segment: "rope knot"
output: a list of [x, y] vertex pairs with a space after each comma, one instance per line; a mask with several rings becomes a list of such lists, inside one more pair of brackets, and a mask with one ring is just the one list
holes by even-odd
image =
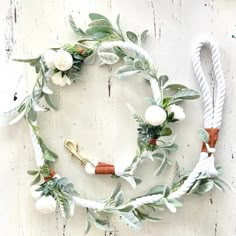
[[202, 147], [201, 152], [208, 152], [210, 155], [215, 152], [215, 146], [218, 139], [218, 137], [219, 129], [217, 128], [206, 128], [204, 129], [208, 132], [209, 136], [209, 140], [207, 144], [203, 143]]

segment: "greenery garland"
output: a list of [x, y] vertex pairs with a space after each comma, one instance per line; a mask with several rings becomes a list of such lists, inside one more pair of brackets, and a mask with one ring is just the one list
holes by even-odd
[[[69, 20], [73, 30], [80, 38], [75, 45], [67, 44], [61, 48], [54, 48], [47, 51], [37, 58], [31, 59], [16, 59], [16, 61], [28, 63], [36, 69], [37, 78], [31, 94], [27, 96], [17, 108], [9, 113], [16, 111], [20, 114], [8, 124], [12, 124], [24, 117], [30, 126], [43, 152], [44, 163], [39, 170], [28, 170], [29, 174], [35, 176], [32, 185], [32, 196], [37, 199], [36, 208], [43, 213], [53, 212], [58, 207], [65, 218], [72, 216], [74, 207], [74, 198], [84, 196], [75, 190], [73, 185], [65, 178], [61, 178], [52, 170], [52, 165], [59, 156], [49, 148], [39, 134], [39, 128], [37, 124], [37, 115], [39, 111], [46, 111], [51, 109], [58, 110], [52, 97], [53, 92], [50, 86], [51, 82], [60, 86], [70, 85], [80, 80], [79, 73], [82, 67], [83, 63], [90, 64], [94, 63], [99, 46], [105, 41], [129, 41], [135, 44], [142, 45], [146, 38], [148, 31], [144, 31], [139, 35], [127, 30], [125, 35], [121, 29], [118, 15], [115, 26], [104, 16], [94, 13], [89, 14], [91, 22], [85, 31], [78, 27], [71, 16]], [[163, 137], [173, 135], [168, 123], [184, 120], [185, 115], [179, 103], [185, 100], [195, 99], [199, 97], [199, 93], [180, 84], [167, 84], [168, 76], [157, 76], [157, 69], [152, 67], [146, 59], [137, 55], [129, 56], [122, 48], [115, 46], [112, 52], [103, 52], [98, 55], [102, 64], [112, 65], [121, 59], [125, 64], [116, 71], [116, 75], [122, 79], [137, 74], [142, 74], [146, 78], [151, 78], [157, 81], [161, 94], [160, 99], [146, 98], [151, 104], [146, 113], [144, 119], [131, 108], [133, 114], [138, 126], [138, 149], [132, 162], [126, 169], [122, 178], [127, 180], [133, 185], [140, 183], [141, 179], [133, 174], [138, 162], [146, 158], [161, 160], [161, 164], [154, 175], [160, 175], [170, 162], [168, 155], [177, 149], [173, 136], [166, 141]], [[118, 185], [107, 199], [101, 201], [103, 209], [92, 209], [86, 208], [88, 223], [84, 234], [87, 234], [93, 222], [96, 227], [106, 230], [112, 230], [102, 216], [102, 213], [114, 214], [119, 215], [129, 227], [136, 230], [140, 229], [142, 220], [157, 221], [161, 220], [155, 216], [150, 215], [149, 209], [152, 209], [154, 213], [166, 206], [172, 212], [182, 205], [179, 201], [171, 197], [171, 193], [175, 192], [184, 182], [192, 171], [182, 174], [177, 167], [176, 175], [171, 186], [163, 185], [154, 186], [143, 195], [125, 202], [123, 193]], [[220, 176], [223, 168], [217, 167], [218, 174], [214, 177], [200, 176], [188, 193], [201, 195], [209, 191], [215, 186], [224, 191], [224, 184], [228, 185]], [[157, 197], [155, 202], [141, 204], [141, 208], [137, 203], [147, 196], [152, 197]], [[199, 133], [202, 140], [207, 144], [209, 137], [203, 129]], [[154, 117], [150, 115], [156, 112], [163, 115]], [[43, 177], [44, 181], [39, 185], [37, 185]], [[42, 105], [44, 99], [46, 107]]]

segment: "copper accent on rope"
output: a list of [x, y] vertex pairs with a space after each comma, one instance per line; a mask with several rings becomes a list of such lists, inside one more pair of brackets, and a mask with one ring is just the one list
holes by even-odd
[[55, 171], [51, 169], [50, 171], [50, 175], [48, 177], [44, 177], [45, 182], [50, 181], [56, 174], [56, 172]]
[[[211, 148], [214, 148], [218, 139], [218, 137], [219, 129], [217, 128], [206, 128], [204, 129], [208, 132], [209, 136], [209, 141], [208, 143]], [[207, 148], [205, 144], [206, 143], [203, 143], [201, 151], [203, 152], [207, 152]]]
[[99, 162], [95, 169], [95, 174], [102, 174], [107, 175], [105, 174], [110, 174], [114, 175], [115, 173], [115, 169], [114, 165], [109, 164], [105, 163]]

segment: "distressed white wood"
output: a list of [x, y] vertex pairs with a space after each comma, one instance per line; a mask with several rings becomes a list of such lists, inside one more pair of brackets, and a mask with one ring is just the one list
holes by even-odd
[[[68, 25], [68, 16], [71, 12], [80, 25], [84, 27], [88, 20], [88, 12], [99, 12], [113, 19], [120, 13], [122, 25], [124, 29], [140, 32], [144, 29], [150, 29], [150, 36], [145, 46], [159, 67], [159, 73], [168, 75], [173, 82], [180, 82], [194, 88], [198, 88], [192, 71], [191, 54], [194, 41], [200, 36], [212, 35], [220, 46], [222, 63], [226, 81], [226, 89], [227, 95], [225, 105], [222, 131], [217, 145], [216, 162], [224, 166], [224, 176], [235, 187], [236, 128], [235, 124], [236, 112], [234, 102], [236, 98], [235, 88], [236, 60], [236, 41], [230, 37], [236, 31], [236, 23], [235, 16], [236, 2], [232, 0], [198, 1], [178, 0], [154, 1], [137, 1], [125, 0], [91, 0], [87, 1], [77, 0], [43, 0], [39, 1], [21, 0], [6, 0], [1, 3], [0, 14], [0, 56], [1, 73], [0, 100], [0, 111], [11, 105], [18, 78], [23, 75], [23, 79], [19, 86], [19, 99], [26, 92], [20, 88], [30, 89], [36, 74], [30, 69], [22, 65], [17, 67], [8, 61], [11, 58], [36, 56], [47, 48], [76, 41], [76, 37]], [[151, 90], [144, 80], [136, 78], [125, 81], [120, 81], [113, 77], [115, 68], [92, 66], [84, 66], [81, 76], [83, 81], [74, 86], [58, 90], [57, 95], [60, 105], [60, 111], [47, 113], [40, 117], [41, 132], [50, 146], [60, 154], [60, 160], [55, 167], [73, 182], [79, 190], [86, 192], [89, 197], [98, 199], [106, 196], [116, 184], [115, 180], [102, 176], [87, 176], [77, 160], [71, 159], [63, 146], [64, 139], [70, 136], [80, 141], [82, 150], [89, 155], [104, 161], [126, 160], [134, 154], [136, 146], [136, 126], [125, 105], [128, 100], [141, 114], [147, 106], [142, 97], [151, 95]], [[84, 209], [77, 209], [75, 217], [67, 222], [65, 227], [62, 219], [56, 215], [43, 216], [34, 209], [34, 201], [29, 194], [29, 185], [31, 178], [25, 172], [36, 167], [33, 156], [33, 151], [27, 126], [23, 121], [13, 127], [1, 129], [0, 135], [1, 165], [0, 180], [1, 196], [0, 212], [1, 216], [0, 233], [7, 236], [83, 235], [85, 220]], [[192, 196], [183, 199], [184, 207], [175, 214], [171, 214], [167, 211], [159, 215], [166, 220], [159, 224], [145, 223], [141, 231], [136, 234], [115, 218], [112, 222], [117, 232], [112, 235], [181, 235], [185, 236], [204, 235], [231, 236], [236, 235], [236, 216], [235, 195], [229, 192], [225, 194], [215, 190], [202, 198]], [[184, 170], [193, 168], [199, 155], [200, 146], [197, 131], [203, 124], [203, 106], [200, 99], [184, 105], [187, 118], [182, 124], [174, 125], [174, 129], [178, 135], [178, 144], [181, 148], [176, 155], [172, 155], [173, 161], [177, 159]], [[123, 182], [123, 187], [127, 198], [135, 196], [156, 183], [169, 183], [172, 177], [171, 169], [158, 179], [150, 175], [156, 166], [149, 162], [144, 164], [143, 169], [137, 172], [145, 178], [145, 182], [137, 188], [136, 192], [130, 190], [130, 186]], [[212, 78], [212, 69], [209, 52], [203, 51], [204, 71]], [[105, 233], [97, 229], [93, 228], [89, 235], [104, 235]], [[107, 87], [111, 84], [110, 95]]]

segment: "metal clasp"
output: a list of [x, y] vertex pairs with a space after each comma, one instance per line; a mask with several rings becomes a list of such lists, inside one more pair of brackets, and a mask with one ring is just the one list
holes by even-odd
[[64, 143], [64, 146], [69, 150], [72, 155], [73, 156], [77, 157], [80, 161], [83, 167], [84, 167], [89, 163], [94, 166], [92, 162], [86, 158], [85, 158], [79, 154], [79, 150], [78, 145], [73, 139], [66, 139]]

